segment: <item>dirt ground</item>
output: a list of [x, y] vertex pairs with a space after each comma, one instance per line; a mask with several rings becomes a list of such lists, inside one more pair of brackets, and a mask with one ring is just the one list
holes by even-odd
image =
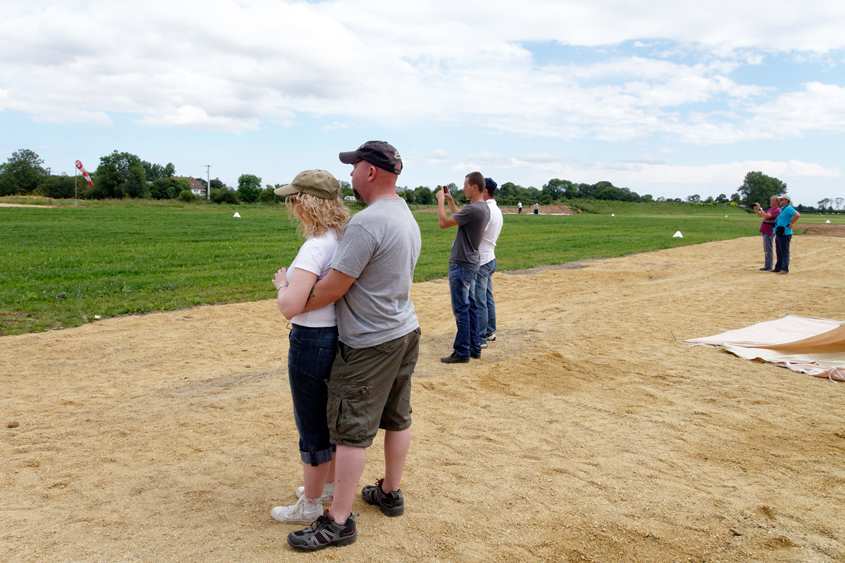
[[[795, 236], [789, 276], [758, 272], [763, 256], [759, 238], [746, 238], [536, 270], [494, 274], [499, 336], [476, 362], [450, 367], [438, 361], [450, 352], [454, 329], [446, 280], [416, 284], [411, 292], [424, 333], [413, 395], [413, 443], [403, 483], [405, 516], [389, 519], [359, 499], [354, 506], [360, 534], [355, 545], [305, 555], [290, 551], [284, 536], [300, 526], [279, 524], [268, 516], [272, 506], [292, 503], [301, 474], [286, 371], [287, 329], [272, 300], [104, 320], [74, 329], [0, 338], [0, 457], [4, 462], [0, 480], [0, 560], [20, 562], [138, 561], [161, 562], [212, 561], [509, 562], [570, 561], [619, 562], [836, 562], [845, 558], [845, 385], [681, 342], [792, 314], [843, 320], [843, 239], [831, 236]], [[362, 485], [375, 482], [383, 471], [381, 437], [370, 451]]]

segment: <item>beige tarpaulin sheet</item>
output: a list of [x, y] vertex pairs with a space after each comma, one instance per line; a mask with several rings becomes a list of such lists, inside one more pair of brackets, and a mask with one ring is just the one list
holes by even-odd
[[828, 319], [793, 316], [788, 315], [780, 319], [756, 324], [742, 329], [726, 332], [715, 336], [685, 340], [690, 343], [704, 345], [721, 346], [726, 350], [744, 359], [757, 359], [789, 368], [793, 371], [838, 381], [845, 382], [845, 323]]

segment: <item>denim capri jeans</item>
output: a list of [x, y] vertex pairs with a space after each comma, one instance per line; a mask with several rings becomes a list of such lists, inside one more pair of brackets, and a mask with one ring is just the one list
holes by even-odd
[[330, 441], [326, 415], [328, 392], [327, 382], [337, 350], [338, 334], [337, 327], [306, 327], [293, 324], [289, 335], [288, 370], [296, 426], [300, 435], [299, 444], [302, 462], [317, 466], [332, 460], [335, 448]]

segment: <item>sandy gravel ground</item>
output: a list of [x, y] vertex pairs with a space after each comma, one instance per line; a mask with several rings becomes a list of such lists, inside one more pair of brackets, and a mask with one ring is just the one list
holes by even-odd
[[[407, 506], [405, 516], [390, 519], [358, 499], [358, 543], [313, 554], [290, 552], [284, 536], [298, 526], [278, 524], [268, 516], [272, 505], [292, 503], [300, 472], [286, 371], [287, 331], [273, 301], [210, 307], [105, 320], [74, 329], [0, 338], [0, 459], [4, 460], [0, 481], [0, 561], [127, 561], [172, 562], [202, 561], [519, 562], [560, 561], [629, 562], [723, 561], [836, 562], [845, 558], [845, 386], [682, 342], [790, 314], [845, 319], [842, 239], [828, 236], [796, 236], [789, 276], [758, 272], [763, 257], [758, 237], [494, 276], [500, 335], [478, 362], [448, 367], [438, 360], [449, 353], [454, 327], [445, 280], [416, 284], [412, 292], [424, 333], [414, 392], [414, 438], [403, 485]], [[370, 450], [362, 486], [382, 476], [381, 438]]]

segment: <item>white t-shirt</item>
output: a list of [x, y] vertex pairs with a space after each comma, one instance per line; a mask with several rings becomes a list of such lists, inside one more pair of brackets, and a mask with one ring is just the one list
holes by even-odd
[[503, 215], [501, 211], [498, 207], [495, 199], [490, 199], [486, 201], [489, 209], [490, 217], [481, 242], [479, 246], [479, 261], [480, 265], [484, 265], [495, 259], [495, 246], [503, 226]]
[[[287, 279], [290, 283], [294, 268], [297, 268], [317, 275], [319, 281], [327, 274], [339, 245], [338, 234], [334, 229], [330, 229], [320, 237], [310, 237], [304, 243], [287, 271]], [[290, 321], [298, 325], [308, 327], [329, 327], [337, 325], [336, 312], [336, 306], [334, 302], [323, 308], [294, 316]]]

